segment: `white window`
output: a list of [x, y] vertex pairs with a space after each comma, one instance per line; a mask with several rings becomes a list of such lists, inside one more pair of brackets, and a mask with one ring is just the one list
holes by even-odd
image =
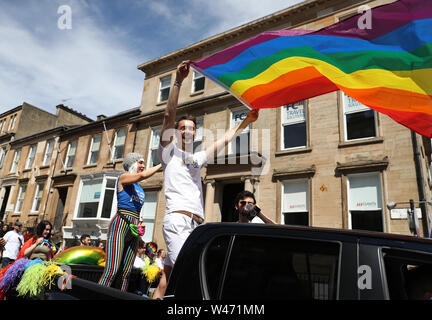
[[354, 229], [376, 231], [383, 231], [382, 204], [382, 196], [380, 178], [380, 173], [368, 173], [366, 174], [353, 174], [347, 176], [348, 200], [348, 210], [349, 212], [348, 225], [350, 229]]
[[200, 73], [194, 70], [193, 72], [192, 87], [192, 93], [193, 93], [204, 90], [205, 84], [205, 77]]
[[2, 120], [4, 121], [0, 121], [0, 133], [3, 133], [4, 132], [5, 122], [6, 124], [6, 119]]
[[306, 116], [306, 106], [305, 101], [301, 101], [296, 103], [285, 106], [281, 108], [281, 150], [296, 148], [307, 147], [307, 139]]
[[21, 152], [21, 149], [17, 149], [15, 152], [11, 167], [10, 172], [15, 172], [17, 168]]
[[41, 183], [37, 183], [33, 201], [32, 210], [33, 212], [37, 212], [39, 211], [42, 199], [44, 186], [44, 182], [39, 182]]
[[99, 134], [97, 135], [92, 137], [91, 143], [90, 145], [88, 157], [87, 164], [93, 164], [97, 162], [100, 145], [101, 139], [101, 134]]
[[140, 220], [145, 223], [145, 233], [142, 239], [144, 242], [148, 242], [152, 241], [153, 233], [154, 232], [155, 218], [157, 206], [157, 200], [158, 192], [145, 192], [145, 200], [142, 208], [140, 214]]
[[193, 148], [194, 152], [198, 152], [202, 150], [203, 131], [203, 121], [204, 121], [203, 117], [199, 117], [197, 118], [196, 119], [196, 135], [194, 140], [194, 144]]
[[48, 141], [47, 140], [45, 151], [43, 160], [43, 164], [44, 166], [49, 165], [50, 162], [52, 157], [53, 150], [54, 144], [54, 140], [52, 139]]
[[16, 114], [12, 116], [11, 116], [9, 124], [8, 130], [12, 130], [14, 128], [16, 119]]
[[[229, 154], [244, 155], [249, 153], [249, 145], [250, 131], [248, 125], [235, 139], [229, 143], [228, 150]], [[247, 108], [238, 109], [231, 111], [230, 129], [236, 126], [239, 124], [246, 118], [249, 111]]]
[[83, 180], [81, 183], [80, 194], [78, 197], [77, 211], [75, 217], [80, 218], [105, 218], [109, 219], [114, 211], [117, 204], [114, 200], [114, 196], [116, 181], [117, 177], [107, 177], [89, 180]]
[[120, 159], [123, 158], [124, 149], [125, 145], [126, 137], [126, 130], [127, 129], [123, 128], [118, 130], [115, 134], [113, 148], [112, 156], [113, 156], [112, 160]]
[[309, 225], [309, 184], [307, 179], [301, 179], [297, 180], [288, 180], [282, 181], [282, 211], [281, 222], [282, 224], [301, 225]]
[[344, 115], [345, 137], [345, 141], [361, 139], [377, 137], [376, 136], [375, 111], [371, 109], [355, 100], [342, 92], [342, 96]]
[[24, 185], [20, 185], [18, 193], [18, 195], [15, 210], [16, 213], [21, 213], [22, 208], [25, 196], [26, 190], [27, 185], [23, 184]]
[[35, 144], [33, 145], [31, 145], [29, 149], [27, 160], [25, 165], [25, 169], [29, 169], [33, 165], [35, 157], [37, 145]]
[[161, 126], [156, 128], [152, 128], [150, 143], [148, 158], [147, 163], [147, 168], [149, 168], [157, 165], [161, 163], [157, 154], [157, 153], [160, 141]]
[[6, 147], [2, 147], [0, 150], [0, 168], [1, 168], [6, 155]]
[[162, 102], [168, 100], [170, 90], [171, 80], [171, 75], [170, 75], [160, 79], [160, 86], [159, 91], [158, 102]]
[[66, 160], [65, 162], [66, 168], [71, 168], [73, 164], [75, 156], [77, 144], [77, 140], [74, 140], [69, 143], [67, 152], [66, 156]]

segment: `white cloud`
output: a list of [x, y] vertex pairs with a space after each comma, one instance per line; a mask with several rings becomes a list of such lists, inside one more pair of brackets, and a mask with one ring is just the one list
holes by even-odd
[[0, 98], [0, 113], [25, 101], [51, 112], [55, 112], [55, 105], [62, 103], [62, 99], [72, 98], [66, 104], [92, 118], [99, 114], [113, 115], [126, 109], [139, 106], [144, 74], [135, 68], [141, 61], [114, 35], [95, 23], [75, 2], [73, 9], [72, 30], [60, 30], [56, 27], [58, 16], [51, 16], [51, 23], [44, 21], [47, 17], [35, 16], [29, 25], [19, 19], [0, 13], [0, 40], [4, 45], [0, 46], [0, 91], [3, 93]]

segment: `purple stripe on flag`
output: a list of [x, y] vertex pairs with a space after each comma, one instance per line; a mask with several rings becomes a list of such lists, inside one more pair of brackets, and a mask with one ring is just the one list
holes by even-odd
[[260, 34], [252, 38], [248, 39], [230, 47], [220, 51], [212, 55], [202, 59], [198, 61], [192, 62], [192, 65], [195, 65], [201, 69], [205, 69], [214, 65], [224, 64], [248, 48], [256, 45], [276, 38], [282, 36], [290, 36], [301, 35], [313, 32], [309, 30], [291, 29], [293, 30], [283, 30], [271, 31]]

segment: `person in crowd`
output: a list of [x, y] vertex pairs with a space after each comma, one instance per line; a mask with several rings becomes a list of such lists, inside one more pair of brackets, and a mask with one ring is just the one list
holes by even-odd
[[4, 237], [0, 239], [0, 246], [4, 247], [1, 264], [2, 268], [7, 266], [16, 260], [18, 256], [19, 252], [21, 248], [24, 243], [24, 238], [21, 232], [22, 227], [22, 223], [17, 220], [14, 224], [13, 230], [7, 232]]
[[87, 234], [83, 234], [80, 238], [80, 245], [83, 246], [91, 246], [91, 239], [90, 235]]
[[157, 252], [155, 261], [159, 269], [163, 270], [164, 268], [164, 260], [166, 256], [166, 250], [162, 249], [159, 249]]
[[143, 268], [146, 264], [144, 258], [145, 253], [146, 249], [145, 246], [145, 242], [141, 239], [139, 239], [139, 246], [137, 252], [136, 257], [134, 261], [133, 268], [139, 269]]
[[175, 81], [170, 91], [160, 136], [160, 143], [158, 151], [158, 155], [164, 170], [164, 189], [167, 202], [163, 224], [163, 234], [167, 249], [163, 275], [153, 298], [160, 298], [164, 295], [171, 272], [181, 248], [193, 229], [204, 222], [203, 197], [200, 170], [207, 162], [209, 158], [214, 157], [247, 126], [258, 118], [258, 110], [250, 111], [247, 116], [240, 124], [226, 132], [224, 136], [219, 139], [212, 145], [205, 150], [193, 154], [193, 144], [196, 133], [196, 119], [191, 116], [183, 116], [176, 122], [176, 112], [180, 90], [183, 80], [188, 76], [190, 68], [190, 61], [184, 61], [177, 66]]
[[102, 240], [98, 240], [97, 245], [98, 248], [104, 251], [105, 251], [105, 245], [103, 241]]
[[[145, 196], [144, 191], [138, 182], [146, 179], [154, 175], [161, 168], [161, 164], [145, 170], [145, 162], [143, 156], [137, 153], [130, 153], [125, 156], [123, 166], [126, 172], [121, 174], [117, 180], [116, 186], [117, 204], [118, 209], [109, 226], [107, 236], [105, 266], [103, 273], [98, 283], [105, 286], [110, 287], [116, 278], [121, 282], [118, 286], [120, 290], [125, 291], [127, 290], [129, 276], [137, 253], [140, 237], [134, 234], [132, 227], [144, 226], [140, 221], [140, 212], [144, 202]], [[116, 282], [113, 286], [117, 286]]]
[[256, 200], [254, 194], [248, 191], [242, 191], [238, 193], [235, 199], [235, 209], [238, 214], [239, 218], [238, 222], [243, 223], [248, 223], [252, 221], [257, 218], [261, 219], [263, 223], [270, 224], [275, 224], [275, 222], [266, 216], [256, 204]]
[[25, 242], [18, 256], [20, 258], [25, 257], [31, 260], [38, 258], [44, 261], [48, 261], [52, 260], [55, 255], [61, 252], [61, 249], [56, 247], [54, 243], [51, 241], [52, 233], [52, 224], [46, 220], [42, 220], [36, 227], [36, 232], [34, 236]]

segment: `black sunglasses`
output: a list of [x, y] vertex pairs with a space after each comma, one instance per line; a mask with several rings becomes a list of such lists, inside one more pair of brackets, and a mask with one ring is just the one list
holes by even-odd
[[242, 200], [244, 201], [240, 201], [240, 204], [243, 206], [247, 204], [256, 204], [253, 202], [249, 202]]

